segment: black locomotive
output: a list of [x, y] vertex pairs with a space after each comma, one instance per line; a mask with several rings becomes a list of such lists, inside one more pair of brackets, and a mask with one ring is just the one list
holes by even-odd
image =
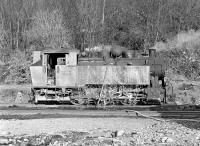
[[34, 51], [33, 56], [33, 63], [30, 68], [32, 80], [32, 89], [36, 103], [49, 101], [64, 102], [68, 101], [74, 104], [101, 104], [105, 105], [114, 104], [132, 105], [139, 104], [160, 104], [161, 102], [165, 102], [166, 98], [165, 80], [166, 60], [163, 58], [158, 56], [155, 49], [150, 49], [145, 53], [140, 53], [134, 50], [129, 50], [120, 46], [102, 45], [93, 48], [87, 49], [83, 52], [70, 48], [61, 48], [57, 49], [51, 48], [47, 48], [42, 51]]

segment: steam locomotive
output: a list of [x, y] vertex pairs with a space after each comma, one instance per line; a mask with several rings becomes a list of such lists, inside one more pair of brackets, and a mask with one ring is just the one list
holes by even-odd
[[66, 102], [76, 105], [88, 104], [103, 105], [119, 104], [122, 105], [151, 104], [160, 104], [166, 101], [165, 76], [166, 64], [166, 60], [156, 55], [156, 49], [149, 49], [147, 53], [139, 53], [134, 50], [129, 50], [120, 46], [103, 45], [92, 49], [85, 49], [84, 53], [76, 49], [68, 48], [47, 48], [42, 51], [33, 51], [33, 63], [30, 67], [32, 82], [32, 90], [34, 97], [34, 101], [35, 103], [52, 101], [61, 103]]

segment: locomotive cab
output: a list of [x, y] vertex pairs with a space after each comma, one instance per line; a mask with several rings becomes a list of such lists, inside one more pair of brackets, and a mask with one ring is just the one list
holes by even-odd
[[33, 54], [33, 63], [30, 68], [31, 72], [32, 82], [33, 86], [37, 87], [41, 87], [49, 85], [55, 86], [56, 84], [56, 66], [75, 66], [77, 63], [77, 56], [79, 52], [78, 50], [72, 49], [68, 49], [64, 48], [56, 49], [48, 48], [42, 51], [34, 51]]
[[56, 70], [59, 70], [55, 67], [58, 66], [76, 66], [77, 62], [77, 58], [78, 52], [77, 50], [73, 50], [62, 48], [57, 50], [47, 49], [43, 51], [43, 65], [46, 66], [47, 70], [47, 85], [56, 85]]

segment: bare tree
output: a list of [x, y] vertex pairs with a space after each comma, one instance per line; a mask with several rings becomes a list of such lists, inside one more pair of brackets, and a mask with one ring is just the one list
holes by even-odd
[[42, 11], [37, 12], [35, 16], [33, 17], [32, 28], [26, 32], [26, 34], [30, 42], [38, 40], [38, 41], [41, 40], [43, 46], [47, 47], [48, 46], [56, 48], [59, 47], [67, 45], [70, 45], [68, 44], [71, 38], [71, 35], [69, 31], [65, 29], [64, 25], [63, 24], [63, 17], [60, 11], [56, 10], [52, 11], [53, 12], [48, 11], [44, 11], [40, 10]]

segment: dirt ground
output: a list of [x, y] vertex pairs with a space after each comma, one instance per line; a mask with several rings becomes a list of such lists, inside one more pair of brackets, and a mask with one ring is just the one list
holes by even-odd
[[168, 101], [173, 102], [174, 102], [178, 105], [190, 104], [191, 105], [200, 105], [200, 81], [192, 81], [188, 79], [182, 75], [175, 74], [170, 71], [166, 74], [167, 80], [167, 85], [169, 85], [165, 88], [167, 89]]
[[25, 104], [29, 103], [29, 102], [31, 99], [31, 85], [0, 85], [0, 104], [13, 104], [17, 103], [21, 104]]
[[[12, 133], [13, 134], [20, 134], [37, 135], [43, 133], [61, 132], [64, 131], [78, 131], [87, 132], [98, 128], [102, 129], [106, 129], [114, 131], [120, 129], [122, 129], [130, 132], [131, 131], [139, 130], [145, 128], [147, 125], [146, 120], [136, 119], [116, 118], [106, 118], [108, 119], [102, 118], [59, 118], [57, 119], [43, 119], [23, 120], [1, 120], [0, 122], [2, 131], [8, 131]], [[148, 122], [152, 122], [151, 120], [147, 120]]]
[[158, 145], [186, 145], [191, 146], [200, 144], [200, 122], [177, 121], [169, 122], [162, 122], [149, 119], [118, 118], [56, 118], [54, 119], [43, 119], [21, 120], [0, 120], [0, 144], [21, 145], [84, 145], [82, 146], [88, 145], [92, 146], [97, 145], [117, 145], [139, 145], [153, 145], [151, 146]]
[[[15, 119], [7, 120], [0, 119], [0, 145], [56, 145], [75, 145], [87, 145], [91, 146], [98, 145], [116, 145], [139, 145], [137, 146], [149, 145], [153, 146], [158, 145], [171, 145], [196, 146], [200, 145], [200, 122], [182, 121], [161, 122], [149, 119], [118, 118], [45, 118], [41, 119], [27, 119], [19, 120]], [[177, 77], [169, 78], [173, 87], [173, 96], [167, 100], [174, 102], [179, 105], [190, 104], [200, 105], [200, 87], [198, 82], [191, 82], [186, 80], [179, 76]], [[30, 86], [22, 87], [24, 86], [4, 86], [0, 86], [0, 103], [27, 103], [30, 99]], [[23, 96], [17, 96], [18, 91], [19, 92], [23, 93]]]

